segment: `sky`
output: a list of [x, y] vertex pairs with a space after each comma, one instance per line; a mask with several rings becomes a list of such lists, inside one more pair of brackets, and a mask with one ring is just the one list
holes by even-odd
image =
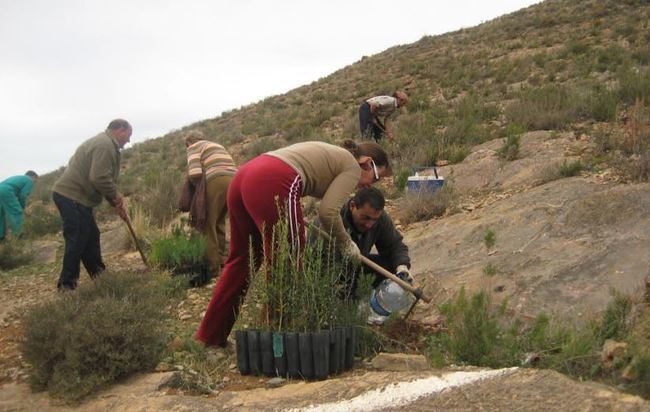
[[0, 180], [32, 169], [41, 175], [64, 165], [80, 143], [104, 130], [111, 118], [126, 118], [134, 127], [131, 144], [153, 138], [198, 121], [219, 116], [224, 111], [240, 107], [312, 82], [361, 59], [395, 46], [412, 43], [423, 37], [470, 27], [539, 2], [535, 0], [460, 0], [450, 1], [416, 0], [386, 1], [329, 0], [325, 1], [303, 0], [176, 0], [0, 0]]

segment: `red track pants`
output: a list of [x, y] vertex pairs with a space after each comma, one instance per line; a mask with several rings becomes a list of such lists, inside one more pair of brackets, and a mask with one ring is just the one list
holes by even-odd
[[241, 167], [233, 178], [228, 190], [227, 201], [230, 223], [230, 252], [214, 291], [205, 315], [195, 337], [207, 345], [226, 346], [228, 336], [238, 315], [241, 302], [247, 290], [250, 271], [249, 262], [249, 239], [254, 253], [255, 271], [260, 267], [262, 255], [262, 246], [266, 256], [270, 256], [273, 228], [280, 218], [277, 205], [284, 206], [289, 223], [291, 244], [299, 249], [304, 245], [304, 223], [300, 201], [302, 190], [302, 182], [299, 174], [290, 166], [283, 161], [272, 156], [262, 155], [253, 159]]

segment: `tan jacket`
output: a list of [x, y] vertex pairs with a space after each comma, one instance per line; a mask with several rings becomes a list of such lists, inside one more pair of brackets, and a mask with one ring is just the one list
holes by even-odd
[[344, 227], [339, 211], [342, 206], [357, 187], [361, 176], [361, 168], [352, 154], [344, 148], [322, 142], [301, 142], [266, 154], [281, 159], [294, 168], [301, 176], [303, 187], [302, 195], [315, 197], [321, 199], [318, 216], [324, 230], [334, 236], [339, 247], [346, 248], [350, 239]]
[[119, 146], [117, 140], [105, 131], [81, 144], [71, 158], [67, 167], [62, 176], [58, 179], [53, 188], [54, 191], [87, 207], [95, 207], [101, 203], [102, 197], [107, 199], [110, 203], [115, 199], [117, 192], [116, 182], [119, 174], [120, 162]]

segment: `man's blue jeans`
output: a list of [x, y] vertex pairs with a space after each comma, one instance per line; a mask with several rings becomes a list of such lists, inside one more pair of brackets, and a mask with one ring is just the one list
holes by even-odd
[[63, 232], [65, 243], [65, 250], [63, 260], [63, 266], [57, 286], [60, 289], [75, 289], [79, 278], [81, 262], [92, 279], [106, 269], [101, 257], [100, 242], [100, 233], [94, 218], [93, 209], [68, 198], [54, 191], [53, 199], [60, 213], [63, 223]]

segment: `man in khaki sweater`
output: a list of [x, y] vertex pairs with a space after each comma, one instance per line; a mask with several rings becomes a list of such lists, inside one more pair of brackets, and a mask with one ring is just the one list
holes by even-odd
[[122, 195], [118, 193], [116, 185], [120, 166], [120, 149], [131, 139], [132, 127], [126, 120], [117, 119], [110, 122], [106, 130], [81, 144], [70, 160], [66, 169], [53, 188], [53, 199], [62, 218], [65, 247], [63, 266], [57, 286], [59, 290], [71, 290], [76, 288], [82, 262], [92, 279], [106, 269], [101, 257], [99, 230], [95, 221], [93, 210], [104, 199], [114, 206], [122, 219], [126, 219], [126, 212]]

